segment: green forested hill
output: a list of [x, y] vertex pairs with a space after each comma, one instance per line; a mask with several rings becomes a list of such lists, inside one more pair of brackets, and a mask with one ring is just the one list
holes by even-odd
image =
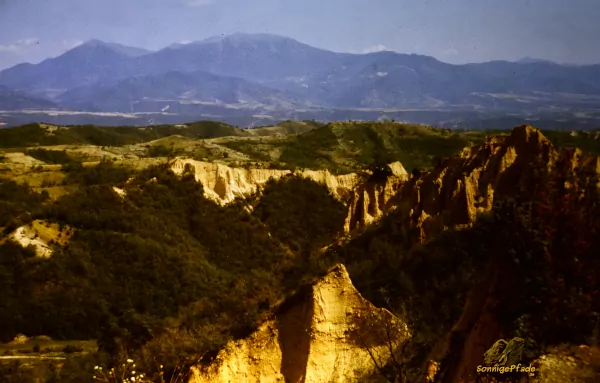
[[[143, 127], [102, 127], [93, 125], [64, 127], [42, 124], [32, 124], [14, 128], [0, 130], [0, 148], [13, 149], [40, 146], [65, 145], [95, 145], [99, 147], [119, 147], [147, 142], [177, 135], [177, 146], [174, 152], [162, 142], [153, 143], [148, 150], [148, 155], [152, 157], [186, 153], [186, 149], [197, 146], [200, 141], [224, 147], [239, 153], [247, 163], [286, 169], [295, 168], [326, 169], [338, 174], [352, 172], [372, 166], [376, 163], [400, 161], [408, 171], [415, 168], [423, 170], [430, 168], [439, 158], [457, 154], [464, 147], [481, 143], [487, 136], [506, 133], [492, 130], [457, 131], [393, 122], [335, 122], [324, 124], [311, 121], [297, 122], [288, 120], [277, 125], [250, 129], [243, 129], [217, 122], [202, 121], [181, 125], [166, 125]], [[596, 132], [542, 131], [557, 146], [578, 147], [587, 152], [600, 154], [600, 135]], [[211, 156], [203, 149], [197, 152], [197, 159]], [[240, 158], [226, 157], [230, 163]]]
[[[204, 197], [201, 186], [189, 172], [178, 178], [165, 165], [155, 166], [135, 174], [135, 179], [128, 184], [123, 183], [133, 174], [104, 161], [96, 167], [78, 169], [79, 190], [52, 203], [11, 181], [0, 181], [0, 193], [8, 202], [0, 206], [2, 221], [6, 233], [35, 219], [58, 223], [62, 226], [75, 228], [76, 232], [65, 247], [57, 246], [51, 259], [36, 258], [32, 252], [8, 241], [0, 246], [0, 286], [3, 292], [0, 298], [0, 341], [8, 341], [19, 333], [50, 336], [55, 339], [97, 339], [102, 350], [114, 354], [125, 348], [132, 351], [154, 337], [153, 347], [172, 348], [161, 356], [165, 364], [179, 362], [190, 339], [182, 339], [180, 344], [168, 345], [173, 339], [167, 334], [161, 339], [167, 317], [175, 318], [179, 331], [193, 331], [203, 335], [193, 339], [193, 355], [201, 355], [218, 350], [229, 337], [246, 335], [255, 326], [260, 315], [299, 286], [301, 282], [323, 271], [312, 259], [311, 254], [320, 246], [333, 240], [343, 227], [344, 206], [330, 195], [326, 187], [296, 176], [290, 176], [268, 185], [264, 197], [254, 201], [258, 214], [248, 214], [240, 203], [222, 208]], [[122, 200], [112, 189], [113, 185], [123, 187], [127, 194]]]
[[238, 128], [223, 123], [208, 121], [201, 121], [183, 125], [164, 125], [144, 127], [105, 127], [90, 125], [60, 127], [46, 124], [32, 124], [0, 130], [0, 147], [7, 148], [13, 148], [35, 146], [86, 144], [101, 146], [118, 146], [145, 142], [174, 135], [179, 135], [193, 139], [204, 138], [212, 138], [226, 136], [243, 136], [249, 134]]

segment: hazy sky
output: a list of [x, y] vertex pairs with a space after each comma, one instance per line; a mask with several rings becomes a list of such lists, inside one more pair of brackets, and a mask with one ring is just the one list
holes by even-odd
[[199, 40], [212, 36], [237, 32], [263, 32], [289, 36], [307, 44], [340, 52], [362, 52], [385, 49], [406, 53], [426, 54], [451, 63], [479, 62], [499, 59], [514, 60], [527, 56], [571, 63], [600, 63], [600, 0], [0, 0], [0, 69], [23, 61], [34, 62], [60, 54], [85, 40], [94, 38], [155, 50], [176, 42]]

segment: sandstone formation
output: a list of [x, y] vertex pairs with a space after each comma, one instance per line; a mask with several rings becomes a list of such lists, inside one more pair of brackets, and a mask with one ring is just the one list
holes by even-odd
[[389, 197], [399, 209], [398, 213], [406, 217], [407, 224], [416, 230], [416, 240], [423, 243], [432, 235], [449, 227], [465, 227], [471, 225], [480, 213], [489, 212], [493, 206], [495, 200], [513, 196], [520, 191], [526, 192], [531, 189], [540, 178], [536, 172], [545, 172], [555, 179], [563, 179], [564, 187], [572, 187], [567, 180], [573, 176], [581, 183], [593, 176], [600, 176], [600, 158], [593, 156], [583, 156], [580, 149], [558, 149], [538, 130], [528, 125], [515, 128], [510, 135], [489, 137], [484, 144], [464, 148], [460, 154], [444, 160], [430, 172], [401, 184], [396, 195]]
[[362, 297], [353, 286], [344, 265], [337, 265], [324, 278], [304, 292], [300, 292], [286, 301], [248, 338], [232, 342], [209, 364], [192, 368], [189, 383], [227, 383], [231, 382], [260, 383], [278, 382], [295, 383], [317, 383], [352, 382], [382, 366], [393, 357], [395, 348], [410, 337], [406, 324], [384, 309], [378, 309]]
[[[570, 174], [600, 174], [600, 160], [595, 157], [583, 157], [580, 149], [557, 149], [536, 128], [526, 125], [515, 128], [510, 135], [501, 135], [488, 138], [484, 144], [465, 148], [458, 155], [441, 161], [432, 171], [417, 178], [411, 178], [399, 162], [389, 164], [392, 174], [384, 182], [370, 182], [368, 172], [362, 175], [354, 173], [336, 176], [327, 171], [303, 171], [297, 173], [326, 185], [334, 195], [347, 204], [348, 213], [344, 228], [347, 233], [365, 227], [389, 211], [399, 209], [398, 213], [406, 217], [407, 225], [416, 229], [415, 240], [422, 242], [435, 233], [450, 227], [467, 227], [475, 221], [479, 214], [490, 211], [496, 199], [510, 196], [522, 188], [527, 189], [535, 178], [531, 173], [532, 164], [542, 165], [548, 172], [566, 177]], [[182, 173], [186, 164], [194, 165], [196, 179], [204, 185], [206, 196], [222, 205], [257, 190], [271, 178], [277, 179], [292, 172], [287, 170], [233, 168], [220, 164], [178, 158], [172, 168], [177, 173]]]
[[[177, 158], [172, 167], [173, 171], [178, 174], [182, 173], [186, 165], [194, 166], [196, 180], [202, 183], [207, 197], [222, 205], [229, 203], [237, 198], [242, 197], [256, 191], [261, 186], [271, 179], [278, 179], [292, 172], [288, 170], [279, 170], [251, 168], [252, 169], [234, 168], [221, 164]], [[346, 197], [359, 180], [359, 176], [355, 174], [336, 176], [325, 170], [323, 171], [304, 171], [299, 174], [321, 183], [325, 183], [334, 195], [342, 199]]]
[[112, 188], [115, 193], [122, 198], [124, 198], [126, 194], [126, 192], [122, 189], [115, 186], [112, 187], [114, 188]]
[[[303, 176], [326, 185], [334, 196], [348, 204], [348, 217], [345, 225], [346, 231], [369, 224], [393, 207], [394, 203], [390, 200], [397, 192], [400, 185], [408, 179], [408, 174], [400, 162], [395, 162], [388, 165], [393, 174], [383, 183], [368, 182], [369, 171], [362, 175], [353, 173], [342, 175], [334, 175], [326, 170], [307, 170], [297, 173]], [[194, 166], [196, 180], [202, 183], [207, 197], [220, 204], [226, 204], [238, 198], [249, 194], [257, 190], [271, 178], [278, 179], [292, 172], [288, 170], [256, 169], [232, 168], [225, 165], [178, 158], [172, 168], [176, 173], [181, 174], [187, 164]]]
[[24, 248], [31, 246], [38, 257], [47, 258], [52, 255], [52, 242], [63, 245], [67, 242], [72, 235], [70, 233], [72, 229], [66, 229], [61, 232], [59, 226], [54, 223], [50, 223], [40, 220], [35, 220], [27, 225], [19, 227], [5, 238], [0, 240], [0, 244], [7, 240], [11, 240], [19, 244]]
[[[410, 177], [400, 164], [391, 164], [393, 174], [382, 181], [373, 181], [367, 176], [352, 175], [334, 176], [326, 172], [314, 171], [301, 173], [328, 186], [334, 195], [347, 202], [348, 214], [345, 226], [347, 232], [362, 228], [387, 212], [399, 215], [409, 231], [413, 243], [424, 242], [439, 232], [449, 228], [463, 228], [472, 225], [481, 213], [489, 212], [496, 201], [519, 194], [526, 195], [535, 191], [540, 182], [554, 182], [582, 198], [588, 187], [600, 187], [600, 158], [593, 156], [584, 156], [580, 149], [558, 149], [535, 128], [527, 125], [515, 128], [510, 134], [488, 138], [483, 144], [463, 149], [460, 154], [441, 161], [429, 172], [418, 177]], [[313, 288], [312, 299], [283, 310], [267, 321], [249, 338], [231, 344], [208, 366], [195, 368], [191, 382], [309, 382], [352, 381], [368, 369], [370, 358], [360, 348], [350, 344], [348, 335], [338, 329], [351, 327], [343, 315], [331, 320], [327, 301], [318, 298], [331, 275]], [[502, 330], [494, 314], [499, 303], [495, 296], [503, 285], [498, 269], [490, 267], [486, 278], [470, 292], [461, 317], [445, 338], [440, 340], [425, 362], [423, 381], [451, 383], [470, 382], [476, 379], [476, 366], [482, 363], [483, 354], [500, 335]], [[279, 178], [290, 171], [233, 169], [220, 165], [179, 160], [174, 169], [180, 173], [187, 162], [196, 167], [196, 179], [204, 184], [207, 195], [223, 204], [252, 191], [272, 178]], [[573, 370], [565, 375], [550, 374], [550, 364], [566, 363], [564, 369], [571, 365], [572, 359], [559, 357], [551, 353], [538, 361], [540, 368], [539, 382], [553, 382], [577, 377]], [[296, 331], [286, 333], [286, 324], [296, 319]], [[388, 354], [382, 345], [376, 354], [379, 359]], [[327, 288], [330, 296], [343, 296], [334, 288]], [[297, 334], [306, 334], [298, 329], [311, 329], [305, 338]], [[328, 320], [337, 324], [316, 325]], [[344, 304], [351, 306], [356, 298]], [[353, 296], [359, 296], [352, 287]]]
[[365, 180], [354, 188], [348, 200], [348, 211], [345, 223], [345, 232], [348, 233], [367, 226], [382, 216], [389, 211], [395, 208], [398, 202], [394, 197], [398, 195], [399, 189], [408, 179], [409, 175], [399, 161], [388, 165], [393, 175], [386, 178], [385, 182], [371, 182]]
[[[552, 189], [563, 188], [574, 196], [578, 204], [585, 203], [584, 197], [591, 188], [599, 188], [600, 158], [593, 156], [584, 156], [580, 149], [562, 149], [554, 147], [539, 131], [529, 126], [521, 126], [514, 129], [510, 135], [492, 137], [481, 145], [465, 149], [458, 155], [442, 162], [431, 172], [417, 179], [413, 179], [402, 185], [395, 199], [400, 202], [394, 214], [400, 214], [406, 225], [412, 229], [415, 242], [423, 242], [440, 231], [450, 227], [465, 227], [473, 224], [479, 214], [492, 210], [494, 201], [521, 194], [526, 200], [542, 182], [553, 183]], [[480, 284], [474, 287], [468, 296], [462, 315], [452, 329], [434, 348], [425, 362], [422, 371], [427, 371], [427, 367], [443, 362], [435, 376], [424, 376], [419, 382], [439, 382], [448, 383], [473, 382], [477, 377], [476, 368], [483, 362], [483, 354], [501, 335], [502, 330], [497, 317], [498, 297], [506, 295], [501, 291], [510, 290], [509, 283], [500, 276], [502, 272], [497, 263], [490, 263]], [[556, 358], [549, 356], [541, 361], [547, 371], [535, 382], [586, 381], [577, 379], [573, 369], [563, 375], [550, 374], [548, 364]], [[588, 376], [598, 377], [597, 372]]]

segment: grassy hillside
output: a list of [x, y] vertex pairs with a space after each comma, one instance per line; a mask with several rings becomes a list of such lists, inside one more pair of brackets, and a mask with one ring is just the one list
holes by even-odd
[[314, 121], [294, 121], [288, 120], [273, 126], [266, 126], [253, 128], [247, 130], [250, 134], [259, 136], [282, 135], [300, 134], [308, 132], [323, 125], [325, 125]]
[[79, 144], [88, 144], [100, 146], [119, 146], [140, 143], [174, 135], [179, 135], [195, 139], [204, 138], [211, 138], [225, 136], [243, 136], [249, 134], [240, 129], [223, 123], [208, 121], [203, 121], [182, 125], [164, 125], [144, 127], [103, 127], [90, 125], [78, 126], [58, 126], [43, 124], [32, 124], [0, 130], [0, 148], [14, 148], [34, 146], [68, 145]]
[[562, 147], [578, 148], [585, 152], [600, 155], [600, 129], [587, 132], [585, 131], [571, 132], [548, 130], [543, 130], [542, 132], [554, 145]]
[[489, 132], [456, 132], [417, 125], [411, 125], [389, 122], [337, 122], [320, 126], [302, 134], [270, 140], [222, 140], [222, 145], [242, 152], [259, 161], [268, 161], [273, 162], [284, 168], [295, 168], [328, 169], [335, 173], [347, 173], [372, 166], [376, 160], [386, 162], [401, 161], [407, 169], [417, 168], [424, 169], [429, 168], [437, 157], [449, 156], [458, 153], [463, 147], [480, 143]]
[[[391, 122], [338, 122], [323, 124], [312, 121], [287, 121], [277, 125], [248, 129], [242, 129], [216, 122], [202, 121], [183, 125], [167, 125], [143, 127], [111, 127], [83, 126], [61, 127], [43, 124], [34, 124], [8, 129], [0, 130], [0, 148], [11, 151], [29, 148], [28, 155], [48, 163], [63, 163], [69, 159], [63, 154], [42, 152], [35, 147], [64, 145], [60, 150], [67, 150], [66, 155], [81, 160], [85, 160], [84, 151], [94, 162], [104, 157], [153, 157], [186, 156], [201, 160], [219, 161], [234, 166], [258, 166], [262, 167], [327, 169], [335, 173], [347, 173], [370, 167], [375, 163], [399, 161], [410, 171], [415, 168], [425, 170], [431, 167], [438, 158], [457, 154], [463, 147], [482, 143], [486, 136], [504, 133], [500, 131], [458, 131]], [[548, 138], [558, 146], [578, 147], [587, 152], [600, 153], [600, 135], [596, 132], [544, 131]], [[91, 154], [90, 148], [72, 153], [77, 145], [94, 145], [107, 151]]]

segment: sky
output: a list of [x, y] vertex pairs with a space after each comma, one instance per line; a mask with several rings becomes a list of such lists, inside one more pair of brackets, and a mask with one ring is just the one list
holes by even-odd
[[85, 41], [94, 39], [156, 50], [174, 43], [201, 40], [212, 36], [235, 33], [271, 33], [289, 37], [313, 46], [339, 52], [361, 53], [382, 50], [430, 55], [446, 62], [458, 64], [496, 60], [517, 60], [528, 56], [562, 63], [583, 64], [600, 63], [600, 0], [0, 0], [0, 69], [24, 62], [36, 63], [44, 59], [57, 56]]

